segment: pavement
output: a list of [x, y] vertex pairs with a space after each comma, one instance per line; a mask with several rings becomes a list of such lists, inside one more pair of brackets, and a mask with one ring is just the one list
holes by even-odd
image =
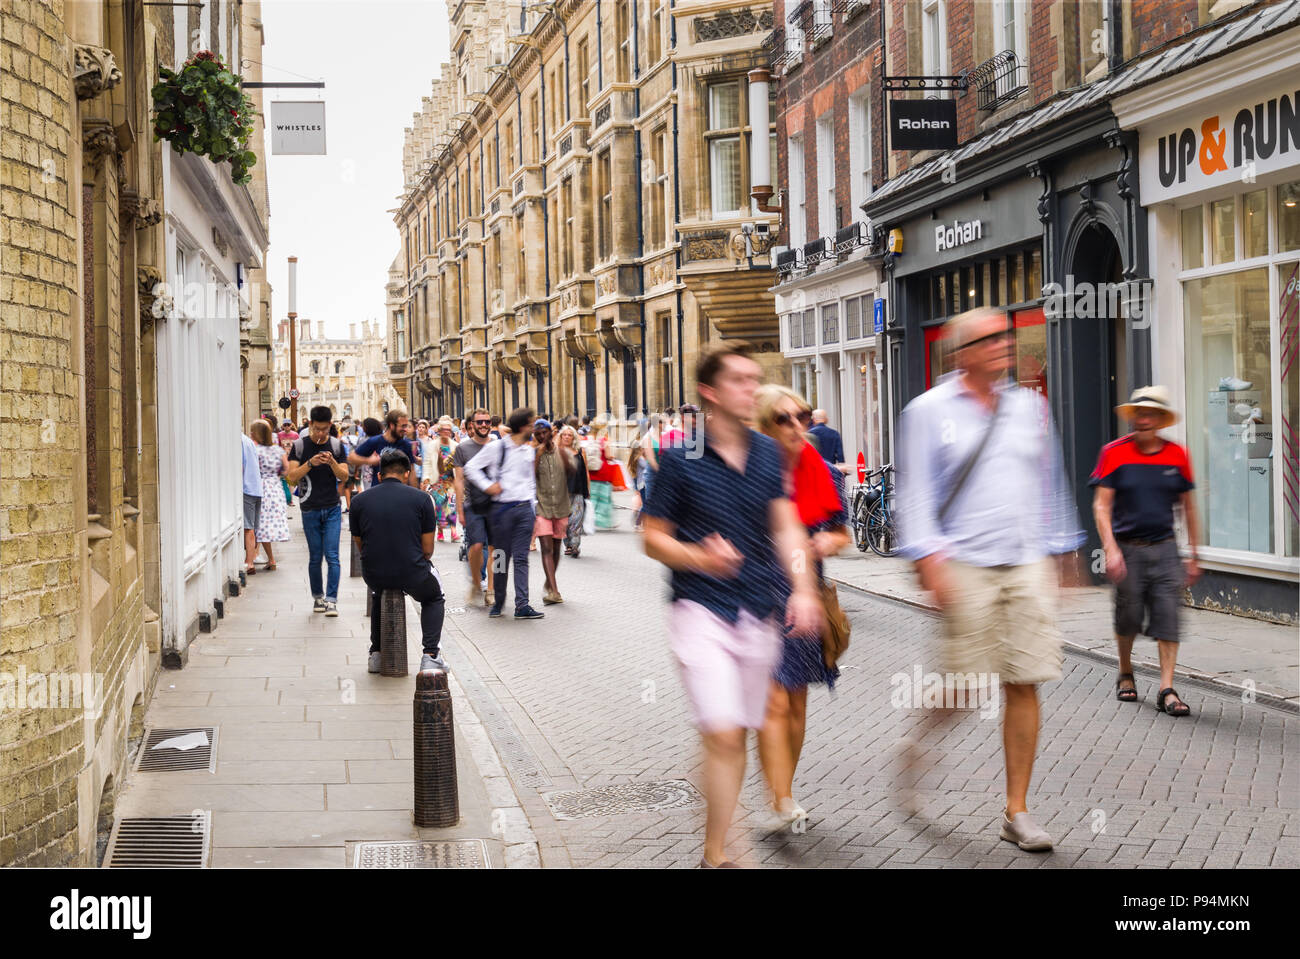
[[[339, 619], [312, 615], [296, 508], [278, 571], [253, 576], [213, 634], [198, 639], [185, 670], [162, 673], [146, 724], [219, 726], [216, 772], [131, 773], [118, 802], [117, 815], [173, 815], [212, 809], [213, 865], [346, 867], [357, 841], [481, 838], [493, 866], [693, 868], [699, 861], [704, 833], [699, 746], [665, 632], [668, 592], [665, 569], [645, 557], [626, 508], [617, 511], [620, 528], [584, 538], [580, 559], [562, 558], [558, 578], [564, 600], [538, 621], [488, 620], [485, 607], [465, 608], [468, 580], [451, 544], [438, 544], [435, 556], [449, 601], [443, 647], [453, 680], [462, 822], [452, 831], [412, 827], [410, 699], [415, 682], [365, 673], [368, 628], [360, 579], [349, 579], [346, 549]], [[1025, 853], [998, 839], [1003, 784], [1000, 721], [974, 712], [950, 729], [930, 728], [926, 712], [899, 701], [917, 673], [936, 668], [937, 619], [904, 590], [905, 566], [850, 556], [832, 562], [831, 575], [881, 591], [896, 581], [899, 596], [841, 590], [854, 633], [836, 690], [812, 689], [806, 745], [796, 778], [796, 796], [810, 813], [806, 829], [768, 834], [761, 824], [765, 795], [753, 744], [730, 849], [741, 865], [772, 867], [854, 866], [1023, 868], [1300, 866], [1300, 773], [1296, 748], [1300, 719], [1287, 704], [1207, 680], [1181, 689], [1193, 716], [1175, 720], [1154, 710], [1155, 681], [1139, 673], [1137, 705], [1114, 700], [1114, 668], [1098, 658], [1108, 624], [1083, 597], [1061, 614], [1070, 641], [1062, 681], [1042, 686], [1042, 732], [1029, 805], [1058, 843], [1051, 854]], [[896, 790], [903, 744], [915, 739], [930, 769], [918, 783], [920, 811], [904, 809]], [[407, 605], [412, 668], [420, 655], [414, 605]], [[541, 561], [532, 553], [531, 594], [540, 610]], [[1238, 624], [1260, 625], [1226, 616], [1220, 634], [1238, 644]], [[1186, 667], [1206, 670], [1209, 661], [1187, 658]], [[1252, 664], [1242, 678], [1264, 674]]]

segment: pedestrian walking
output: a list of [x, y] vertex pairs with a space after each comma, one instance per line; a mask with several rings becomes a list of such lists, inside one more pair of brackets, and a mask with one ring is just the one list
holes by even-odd
[[601, 529], [616, 529], [613, 512], [612, 492], [617, 489], [621, 491], [627, 489], [619, 463], [608, 455], [609, 438], [607, 432], [608, 422], [603, 416], [591, 423], [591, 431], [583, 447], [588, 470], [592, 501], [595, 511], [596, 528]]
[[349, 521], [350, 532], [361, 554], [364, 580], [370, 592], [371, 622], [368, 671], [375, 674], [381, 670], [382, 592], [387, 589], [400, 590], [413, 598], [421, 607], [422, 656], [420, 670], [447, 668], [440, 656], [440, 641], [445, 612], [445, 601], [440, 576], [431, 561], [437, 524], [436, 515], [430, 496], [410, 484], [412, 464], [402, 449], [391, 445], [380, 454], [379, 483], [358, 495]]
[[262, 419], [251, 424], [250, 433], [256, 444], [256, 452], [262, 495], [255, 535], [256, 542], [260, 544], [267, 557], [266, 571], [273, 571], [277, 569], [272, 544], [288, 541], [287, 507], [282, 494], [281, 479], [288, 469], [287, 455], [274, 441], [274, 436], [268, 424]]
[[[243, 519], [246, 575], [252, 575], [256, 573], [255, 564], [257, 552], [256, 539], [256, 530], [262, 503], [262, 483], [258, 465], [258, 459], [256, 443], [249, 434], [241, 434], [242, 487], [243, 491]], [[250, 424], [250, 434], [256, 424]]]
[[469, 605], [477, 605], [481, 595], [486, 600], [489, 594], [486, 586], [487, 554], [489, 547], [487, 516], [492, 506], [492, 498], [473, 484], [466, 482], [464, 473], [466, 465], [488, 445], [492, 418], [486, 409], [474, 409], [469, 418], [470, 435], [458, 444], [452, 458], [456, 509], [461, 524], [465, 531], [468, 567], [471, 582]]
[[568, 424], [561, 430], [558, 442], [561, 448], [570, 454], [574, 463], [574, 468], [569, 477], [568, 485], [570, 509], [565, 539], [565, 554], [577, 559], [580, 553], [586, 511], [590, 509], [588, 472], [576, 429], [572, 424]]
[[533, 533], [539, 542], [545, 579], [543, 598], [544, 604], [563, 603], [563, 598], [559, 592], [556, 577], [563, 540], [567, 533], [571, 509], [569, 490], [569, 479], [576, 466], [570, 454], [556, 443], [552, 423], [539, 418], [533, 425], [533, 436], [536, 441], [535, 468], [537, 508]]
[[[371, 473], [371, 486], [377, 481], [377, 471], [380, 461], [380, 455], [384, 449], [395, 447], [401, 449], [412, 464], [419, 464], [420, 458], [413, 442], [405, 436], [410, 425], [407, 413], [401, 409], [392, 409], [386, 416], [383, 432], [368, 436], [348, 457], [347, 464], [362, 467], [368, 467]], [[407, 475], [409, 483], [414, 486], [418, 485], [412, 470]]]
[[506, 423], [510, 431], [508, 436], [490, 443], [463, 468], [468, 481], [493, 498], [493, 504], [488, 515], [489, 537], [493, 547], [492, 568], [493, 572], [494, 602], [489, 614], [492, 618], [501, 616], [506, 596], [507, 572], [512, 560], [514, 567], [515, 619], [540, 619], [545, 615], [530, 606], [528, 588], [528, 549], [536, 518], [533, 505], [536, 496], [535, 449], [528, 443], [534, 419], [532, 409], [520, 408], [512, 412]]
[[[341, 528], [341, 507], [337, 484], [347, 476], [346, 454], [341, 441], [330, 436], [332, 413], [327, 406], [316, 406], [311, 409], [308, 433], [295, 440], [288, 455], [286, 477], [291, 485], [303, 481], [300, 503], [305, 538], [309, 549], [308, 576], [314, 601], [313, 612], [322, 612], [331, 617], [338, 615], [337, 602], [340, 576], [339, 547]], [[322, 584], [321, 561], [327, 565], [327, 580]]]
[[782, 615], [794, 635], [816, 637], [824, 620], [812, 565], [796, 562], [796, 557], [808, 555], [809, 543], [794, 506], [785, 493], [780, 450], [772, 439], [746, 427], [753, 417], [762, 368], [742, 350], [723, 347], [703, 356], [695, 373], [701, 399], [714, 410], [699, 456], [688, 458], [683, 450], [666, 450], [643, 521], [646, 553], [671, 569], [673, 597], [667, 629], [705, 750], [704, 776], [707, 811], [703, 867], [731, 866], [724, 843], [744, 779], [747, 730], [763, 726], [772, 672], [780, 659]]
[[[767, 384], [758, 391], [756, 420], [759, 430], [776, 441], [783, 455], [783, 473], [800, 521], [809, 539], [809, 560], [814, 564], [819, 593], [824, 585], [823, 559], [839, 552], [851, 539], [846, 527], [847, 508], [829, 467], [804, 433], [814, 415], [804, 399], [788, 387]], [[808, 817], [804, 807], [793, 798], [793, 783], [803, 744], [807, 720], [807, 693], [810, 684], [825, 684], [831, 689], [840, 673], [823, 648], [822, 637], [796, 636], [788, 627], [783, 630], [782, 652], [771, 681], [765, 720], [758, 736], [760, 762], [771, 792], [769, 827], [780, 828]]]
[[[1194, 584], [1200, 573], [1198, 562], [1199, 522], [1193, 494], [1194, 483], [1187, 449], [1158, 435], [1158, 431], [1174, 424], [1178, 418], [1164, 386], [1149, 386], [1134, 391], [1129, 402], [1116, 407], [1117, 414], [1131, 422], [1133, 432], [1103, 447], [1089, 484], [1094, 487], [1094, 517], [1104, 551], [1106, 576], [1114, 583], [1114, 627], [1118, 656], [1117, 699], [1125, 703], [1139, 700], [1130, 658], [1136, 633], [1143, 632], [1156, 640], [1160, 665], [1160, 683], [1156, 707], [1170, 716], [1187, 716], [1191, 711], [1172, 686], [1179, 640], [1179, 610], [1183, 586]], [[1174, 531], [1174, 506], [1180, 506], [1188, 536], [1189, 557], [1183, 565]]]
[[[1076, 582], [1078, 548], [1083, 540], [1072, 495], [1065, 478], [1059, 441], [1044, 397], [1009, 380], [1014, 335], [1004, 310], [983, 307], [952, 318], [945, 329], [958, 367], [906, 407], [899, 422], [898, 512], [903, 553], [916, 564], [922, 587], [932, 593], [943, 619], [943, 670], [946, 674], [944, 704], [920, 722], [922, 728], [954, 722], [969, 696], [1004, 694], [1003, 734], [1006, 778], [1006, 804], [999, 835], [1026, 850], [1050, 850], [1052, 838], [1029, 814], [1027, 800], [1038, 738], [1039, 716], [1037, 684], [1061, 678], [1061, 638], [1056, 623], [1056, 581]], [[910, 744], [903, 788], [907, 806], [915, 808], [914, 786], [919, 762], [915, 738]]]
[[428, 446], [428, 457], [425, 462], [425, 468], [428, 479], [427, 488], [434, 502], [438, 523], [438, 540], [443, 540], [444, 536], [454, 543], [459, 541], [456, 525], [457, 514], [455, 501], [454, 462], [455, 445], [453, 437], [454, 427], [450, 419], [445, 417], [437, 422], [437, 436], [430, 439]]

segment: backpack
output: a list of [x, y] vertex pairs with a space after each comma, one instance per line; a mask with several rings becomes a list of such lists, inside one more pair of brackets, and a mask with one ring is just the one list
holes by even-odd
[[[341, 440], [335, 437], [330, 437], [330, 449], [336, 461], [346, 464], [347, 460], [347, 453]], [[288, 458], [300, 464], [304, 462], [304, 440], [300, 437], [291, 446]], [[301, 500], [306, 496], [306, 474], [294, 489], [292, 493]]]
[[[493, 504], [492, 496], [482, 491], [473, 481], [465, 484], [468, 488], [468, 508], [476, 514], [482, 515], [489, 512]], [[501, 447], [498, 465], [498, 480], [503, 466], [506, 449], [504, 440], [497, 440]]]

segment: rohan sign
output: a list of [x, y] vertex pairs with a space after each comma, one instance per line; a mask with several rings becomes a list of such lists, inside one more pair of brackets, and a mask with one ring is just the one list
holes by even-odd
[[983, 229], [981, 219], [963, 222], [957, 221], [948, 226], [940, 225], [935, 227], [935, 234], [936, 252], [942, 252], [983, 238]]

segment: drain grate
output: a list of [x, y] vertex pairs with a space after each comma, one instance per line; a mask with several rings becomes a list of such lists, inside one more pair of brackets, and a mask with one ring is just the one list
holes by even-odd
[[623, 783], [589, 789], [544, 793], [543, 797], [557, 821], [659, 811], [700, 805], [704, 798], [687, 780], [664, 781]]
[[203, 868], [207, 862], [210, 839], [210, 816], [204, 812], [195, 815], [145, 818], [124, 818], [115, 822], [104, 858], [105, 868]]
[[[213, 726], [196, 728], [167, 729], [155, 728], [147, 733], [144, 744], [139, 751], [136, 770], [141, 772], [156, 771], [206, 770], [215, 773], [216, 739], [216, 730]], [[205, 734], [207, 745], [197, 745], [187, 749], [173, 748], [154, 748], [163, 742], [184, 737], [192, 737], [198, 734]]]
[[483, 839], [453, 841], [420, 841], [364, 842], [355, 845], [353, 868], [449, 868], [453, 869], [476, 868], [490, 868], [490, 862]]

